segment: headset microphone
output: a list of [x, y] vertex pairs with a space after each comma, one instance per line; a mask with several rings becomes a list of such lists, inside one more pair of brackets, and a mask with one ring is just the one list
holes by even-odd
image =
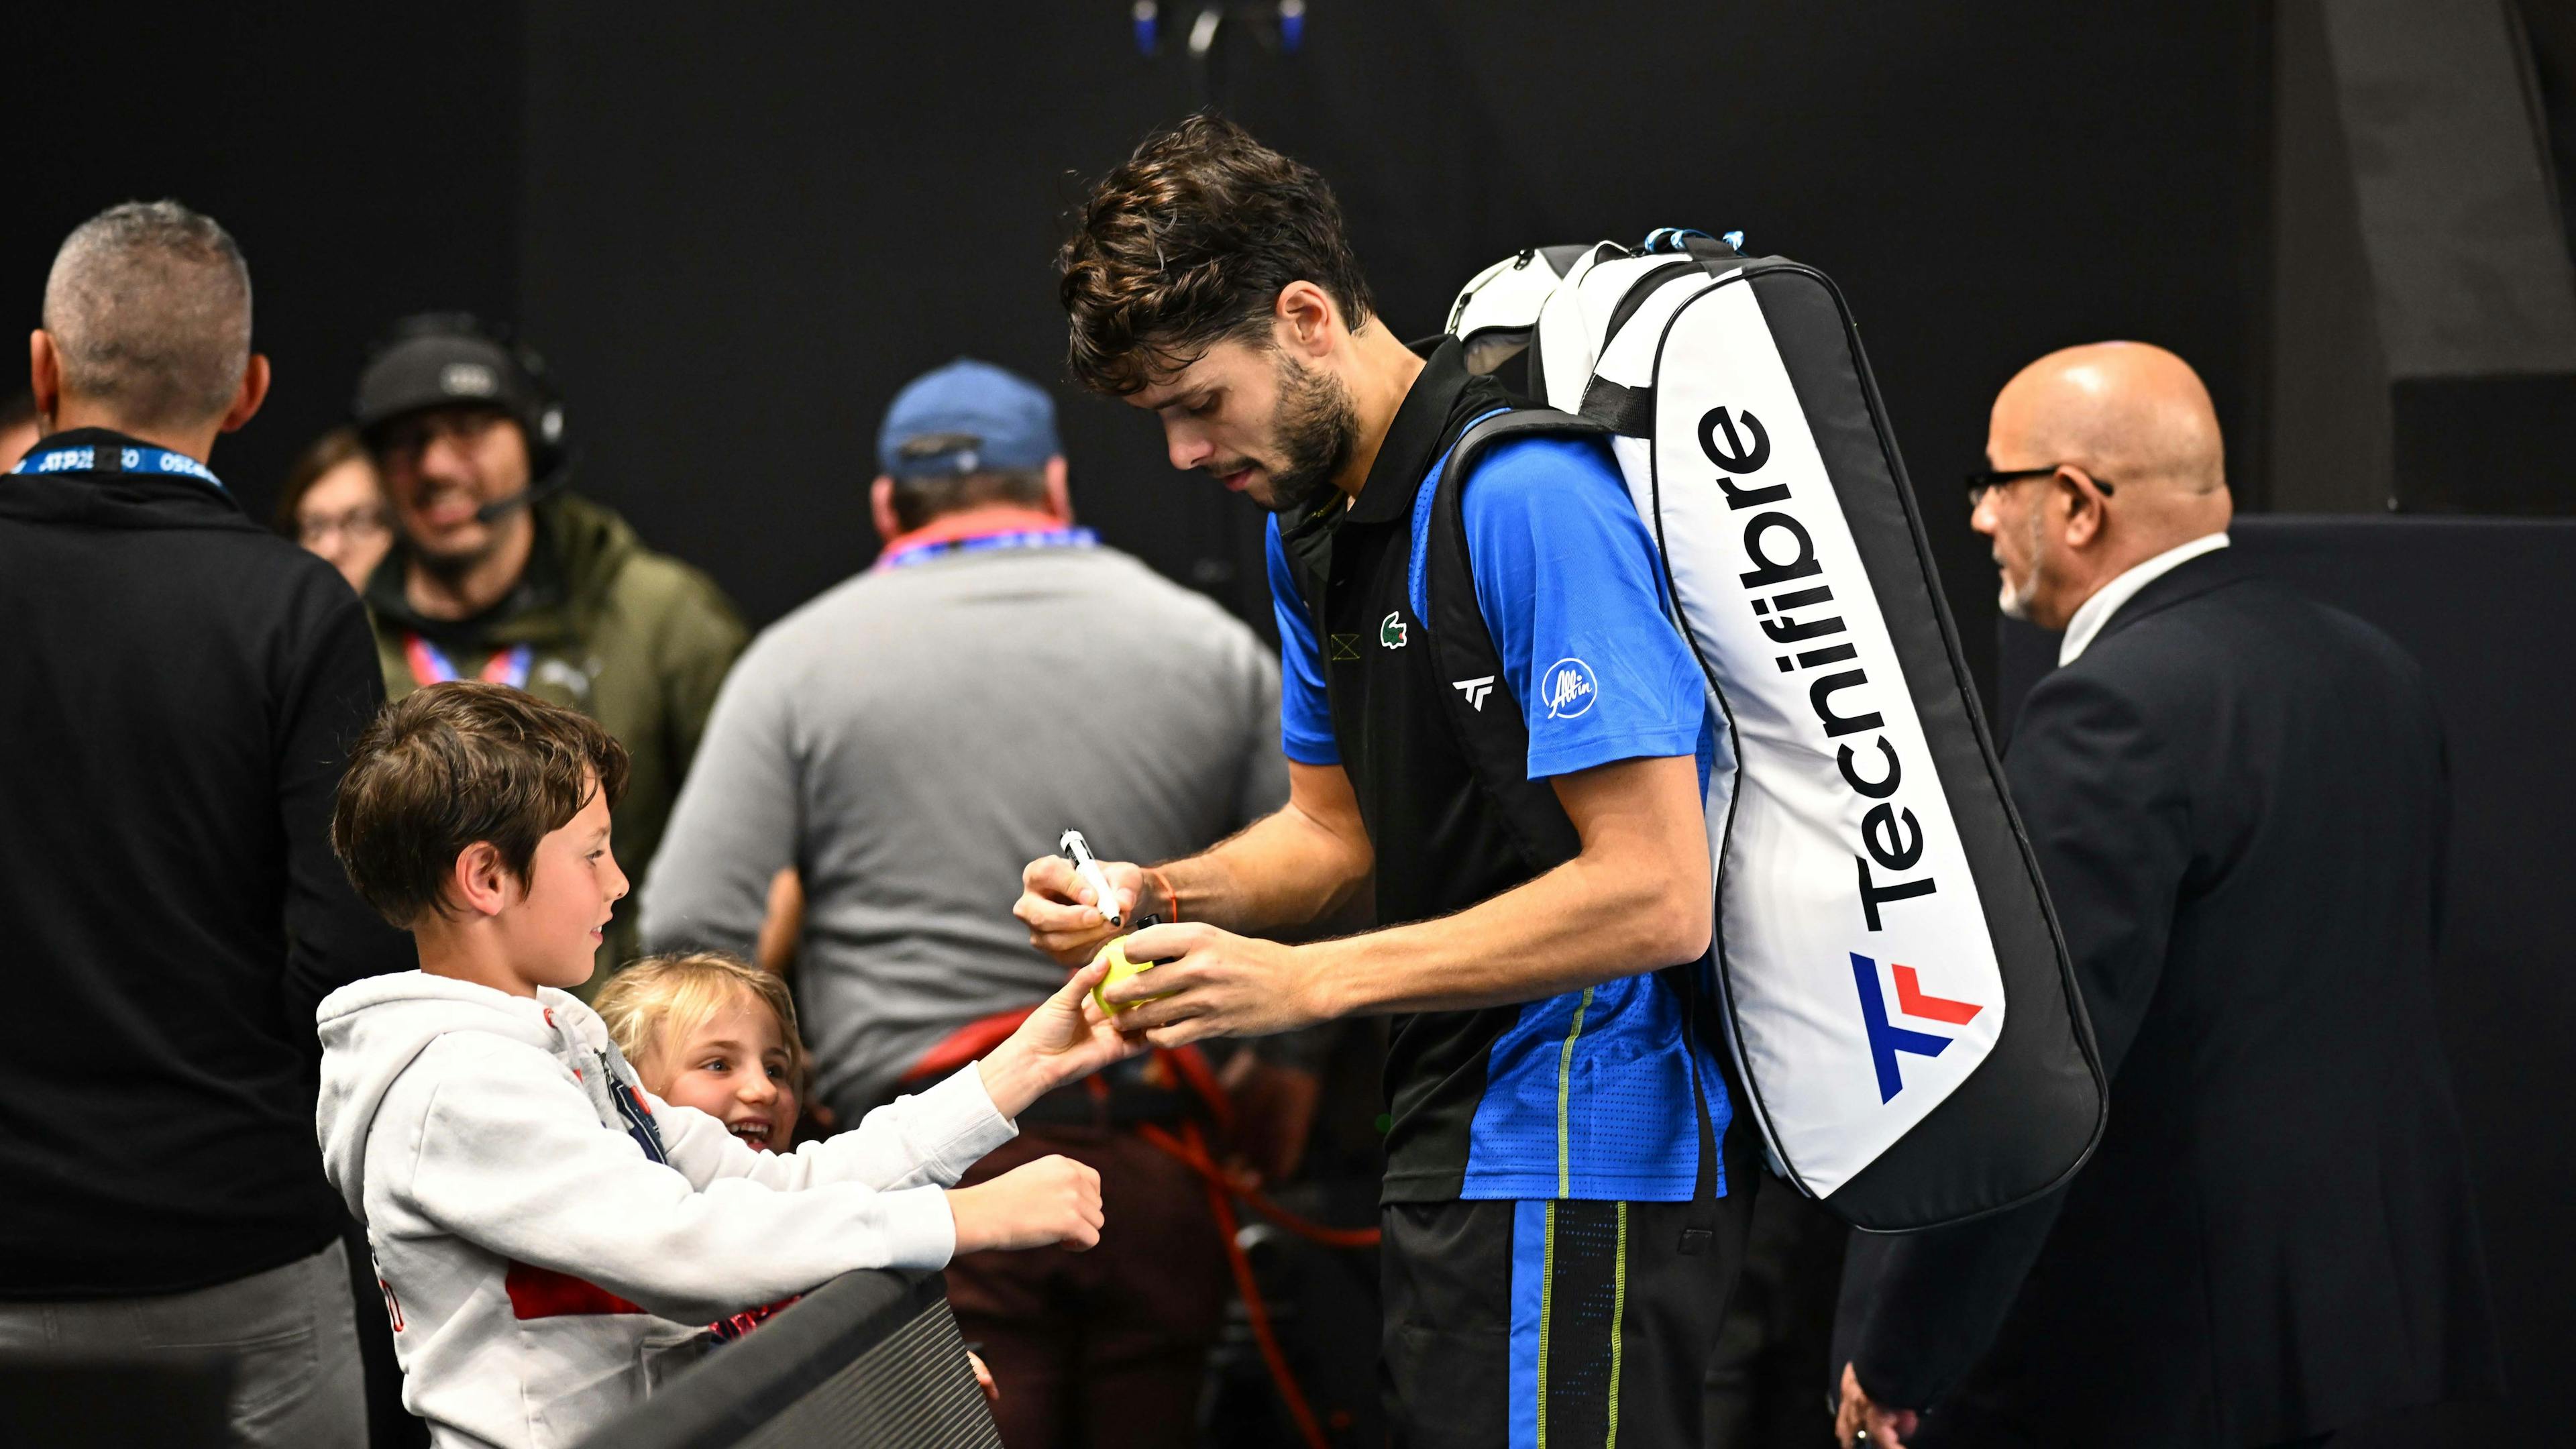
[[563, 409], [559, 402], [545, 402], [528, 421], [531, 434], [529, 438], [531, 461], [548, 463], [547, 471], [517, 492], [478, 507], [474, 515], [477, 521], [488, 525], [520, 509], [530, 507], [560, 491], [568, 481], [573, 459], [563, 440]]
[[562, 486], [562, 479], [558, 477], [523, 489], [505, 497], [482, 505], [475, 510], [474, 516], [479, 523], [490, 524], [520, 509], [529, 507], [551, 495]]

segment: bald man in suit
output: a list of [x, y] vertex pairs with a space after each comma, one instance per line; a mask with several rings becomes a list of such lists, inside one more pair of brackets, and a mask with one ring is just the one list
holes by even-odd
[[2007, 775], [2063, 927], [2112, 1084], [2109, 1123], [2097, 1153], [2068, 1188], [2028, 1207], [1951, 1230], [1855, 1242], [1837, 1332], [1841, 1442], [1920, 1446], [2312, 1446], [2373, 1415], [2492, 1388], [2496, 1363], [2484, 1273], [2431, 983], [2448, 804], [2441, 728], [2415, 663], [2378, 630], [2251, 573], [2230, 554], [2222, 439], [2205, 387], [2183, 360], [2155, 346], [2111, 342], [2051, 353], [2015, 376], [1992, 408], [1987, 472], [1972, 480], [1973, 526], [1991, 540], [2005, 614], [2064, 632], [2057, 669], [2028, 696], [2006, 758]]

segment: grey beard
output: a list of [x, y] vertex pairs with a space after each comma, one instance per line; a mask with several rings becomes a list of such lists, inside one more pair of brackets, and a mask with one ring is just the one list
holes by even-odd
[[1999, 587], [1998, 598], [1999, 611], [2004, 617], [2019, 621], [2027, 621], [2030, 589], [2017, 587], [2007, 579]]

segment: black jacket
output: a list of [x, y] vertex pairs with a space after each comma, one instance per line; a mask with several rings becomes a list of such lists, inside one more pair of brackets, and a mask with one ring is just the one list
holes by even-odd
[[[257, 526], [219, 488], [189, 477], [68, 473], [0, 476], [0, 614], [12, 635], [0, 666], [0, 1134], [0, 1299], [53, 1299], [169, 1292], [238, 1278], [321, 1250], [343, 1221], [315, 1143], [316, 1003], [342, 982], [414, 965], [410, 944], [357, 901], [328, 846], [327, 821], [349, 742], [384, 697], [371, 632], [361, 605], [330, 566]], [[85, 429], [45, 440], [47, 449], [117, 438]]]
[[1882, 1402], [1932, 1406], [1917, 1445], [2261, 1445], [2492, 1387], [2497, 1371], [2485, 1276], [2431, 984], [2448, 805], [2441, 727], [2416, 664], [2374, 628], [2253, 575], [2229, 549], [2182, 563], [2120, 607], [2085, 653], [2032, 690], [2014, 733], [2006, 769], [2070, 946], [2112, 1084], [2107, 1131], [2096, 1155], [2064, 1193], [1997, 1219], [1904, 1239], [1855, 1239], [1838, 1345]]

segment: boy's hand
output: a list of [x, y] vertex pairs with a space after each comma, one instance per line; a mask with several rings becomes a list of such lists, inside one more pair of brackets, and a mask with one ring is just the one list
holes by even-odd
[[1104, 1222], [1099, 1174], [1092, 1167], [1061, 1155], [1051, 1155], [1021, 1166], [981, 1184], [946, 1191], [955, 1225], [955, 1253], [1061, 1245], [1079, 1251], [1096, 1245]]
[[[1110, 925], [1098, 908], [1090, 887], [1080, 878], [1071, 862], [1057, 854], [1034, 859], [1023, 871], [1023, 892], [1012, 913], [1030, 928], [1031, 945], [1066, 966], [1076, 966], [1093, 959], [1100, 947], [1129, 928]], [[1132, 862], [1099, 862], [1117, 897], [1122, 919], [1132, 923], [1144, 888], [1143, 869]]]
[[1107, 973], [1107, 962], [1095, 961], [1073, 974], [1049, 1000], [1036, 1009], [1010, 1036], [977, 1064], [994, 1107], [1005, 1117], [1015, 1117], [1040, 1095], [1147, 1049], [1144, 1040], [1120, 1033], [1089, 995]]

